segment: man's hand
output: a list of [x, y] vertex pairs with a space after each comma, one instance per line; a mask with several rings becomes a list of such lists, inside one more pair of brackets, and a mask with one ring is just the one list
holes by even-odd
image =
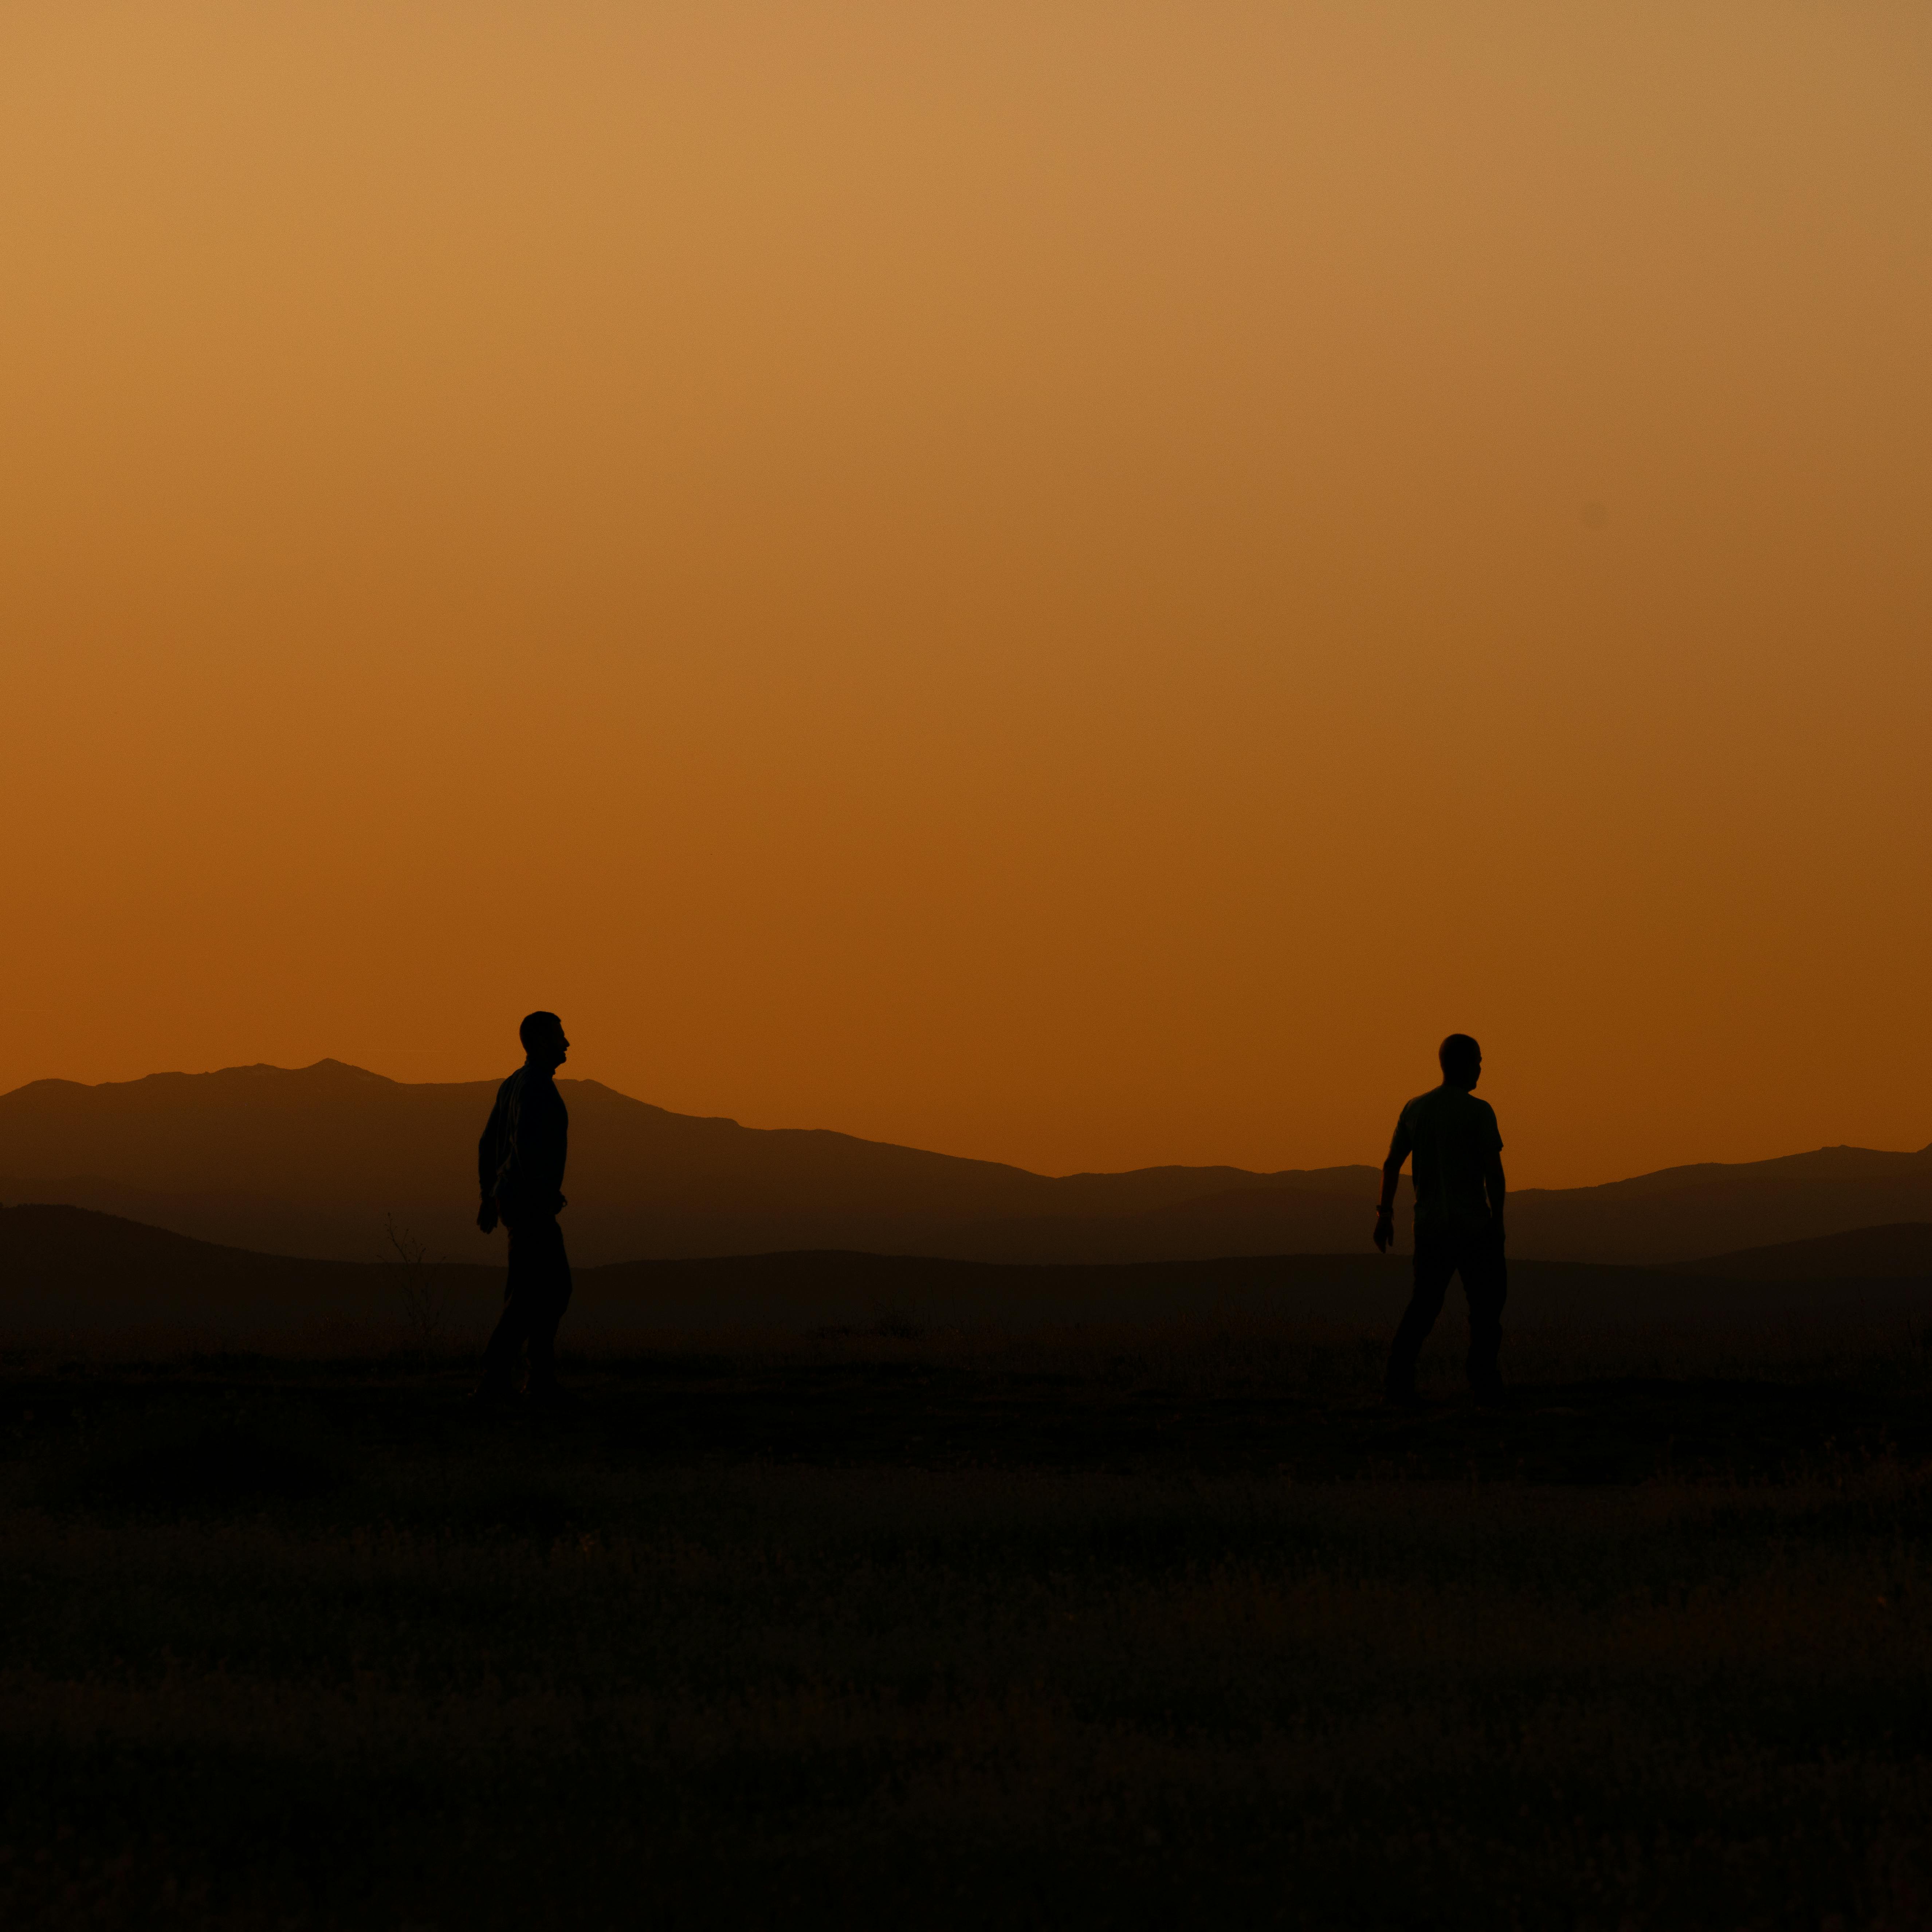
[[1394, 1228], [1392, 1208], [1386, 1204], [1378, 1206], [1373, 1235], [1374, 1243], [1378, 1252], [1385, 1253], [1394, 1238]]
[[485, 1198], [480, 1205], [476, 1220], [476, 1224], [481, 1232], [487, 1234], [493, 1232], [498, 1224], [499, 1216], [494, 1199]]

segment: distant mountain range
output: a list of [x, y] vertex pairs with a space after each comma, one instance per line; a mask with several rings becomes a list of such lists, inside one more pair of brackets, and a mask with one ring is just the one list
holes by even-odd
[[[933, 1327], [1273, 1318], [1389, 1328], [1407, 1299], [1409, 1270], [1400, 1258], [1364, 1252], [1094, 1264], [1006, 1264], [950, 1259], [820, 1251], [625, 1263], [580, 1270], [566, 1334], [572, 1340], [662, 1329]], [[216, 1246], [98, 1212], [64, 1206], [22, 1205], [0, 1210], [0, 1334], [175, 1332], [234, 1337], [282, 1336], [474, 1345], [487, 1333], [501, 1305], [501, 1270], [476, 1264], [387, 1264], [287, 1258]], [[1913, 1224], [1748, 1252], [1678, 1271], [1534, 1261], [1512, 1263], [1508, 1328], [1703, 1328], [1810, 1320], [1871, 1320], [1932, 1313], [1932, 1224]]]
[[[1366, 1250], [1378, 1176], [1372, 1164], [1263, 1174], [1231, 1168], [1167, 1167], [1058, 1178], [815, 1130], [750, 1130], [727, 1119], [674, 1114], [589, 1081], [561, 1082], [572, 1115], [568, 1234], [580, 1264], [829, 1250], [1012, 1264], [1168, 1262], [1221, 1256], [1340, 1254]], [[207, 1241], [272, 1254], [344, 1262], [389, 1259], [391, 1223], [437, 1258], [489, 1262], [499, 1251], [474, 1230], [474, 1149], [495, 1083], [406, 1084], [326, 1060], [302, 1070], [254, 1066], [93, 1085], [42, 1080], [0, 1096], [0, 1200], [82, 1206]], [[1838, 1147], [1753, 1164], [1689, 1166], [1586, 1190], [1522, 1190], [1511, 1197], [1511, 1251], [1518, 1258], [1660, 1265], [1894, 1223], [1932, 1222], [1932, 1148], [1911, 1154]]]

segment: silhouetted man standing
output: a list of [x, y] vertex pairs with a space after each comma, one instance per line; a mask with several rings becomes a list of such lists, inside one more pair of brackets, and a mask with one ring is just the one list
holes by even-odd
[[1451, 1275], [1460, 1272], [1469, 1312], [1468, 1381], [1480, 1400], [1499, 1398], [1500, 1321], [1507, 1288], [1504, 1239], [1504, 1177], [1499, 1155], [1503, 1144], [1493, 1109], [1472, 1094], [1482, 1070], [1480, 1045], [1468, 1034], [1451, 1034], [1438, 1048], [1442, 1084], [1408, 1102], [1400, 1114], [1385, 1164], [1373, 1240], [1384, 1252], [1394, 1238], [1394, 1207], [1400, 1172], [1412, 1153], [1415, 1204], [1412, 1295], [1390, 1348], [1384, 1394], [1390, 1403], [1413, 1403], [1419, 1353], [1441, 1310]]
[[486, 1350], [480, 1396], [490, 1400], [514, 1396], [519, 1379], [520, 1358], [528, 1346], [528, 1394], [542, 1399], [555, 1394], [554, 1336], [572, 1292], [572, 1275], [557, 1215], [566, 1204], [560, 1188], [567, 1156], [568, 1114], [553, 1076], [567, 1057], [568, 1042], [556, 1015], [540, 1011], [526, 1016], [519, 1028], [526, 1063], [502, 1084], [478, 1148], [480, 1204], [477, 1225], [487, 1234], [502, 1220], [509, 1238], [504, 1310]]

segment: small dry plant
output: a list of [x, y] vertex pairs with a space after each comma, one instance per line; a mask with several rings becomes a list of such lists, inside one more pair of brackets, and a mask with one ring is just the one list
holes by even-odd
[[413, 1342], [427, 1355], [436, 1353], [442, 1343], [446, 1323], [446, 1298], [438, 1278], [440, 1269], [426, 1259], [426, 1247], [408, 1227], [398, 1225], [392, 1212], [385, 1217], [386, 1233], [404, 1272], [401, 1293], [406, 1324]]

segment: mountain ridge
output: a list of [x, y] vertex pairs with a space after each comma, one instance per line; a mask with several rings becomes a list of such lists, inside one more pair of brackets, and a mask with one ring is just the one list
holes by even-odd
[[[1274, 1172], [1175, 1166], [1058, 1176], [816, 1128], [748, 1128], [727, 1117], [678, 1114], [590, 1080], [562, 1081], [573, 1116], [568, 1227], [573, 1253], [586, 1263], [827, 1248], [1045, 1264], [1343, 1251], [1366, 1247], [1379, 1174], [1371, 1164]], [[43, 1079], [0, 1096], [0, 1200], [56, 1200], [260, 1251], [347, 1260], [383, 1258], [392, 1219], [440, 1255], [481, 1260], [489, 1251], [472, 1228], [475, 1142], [497, 1082], [406, 1083], [330, 1058], [300, 1070], [256, 1065], [95, 1084]], [[1893, 1222], [1932, 1220], [1932, 1148], [1908, 1154], [1838, 1146], [1748, 1163], [1696, 1162], [1581, 1189], [1516, 1190], [1510, 1206], [1513, 1251], [1553, 1259], [1656, 1265]]]

